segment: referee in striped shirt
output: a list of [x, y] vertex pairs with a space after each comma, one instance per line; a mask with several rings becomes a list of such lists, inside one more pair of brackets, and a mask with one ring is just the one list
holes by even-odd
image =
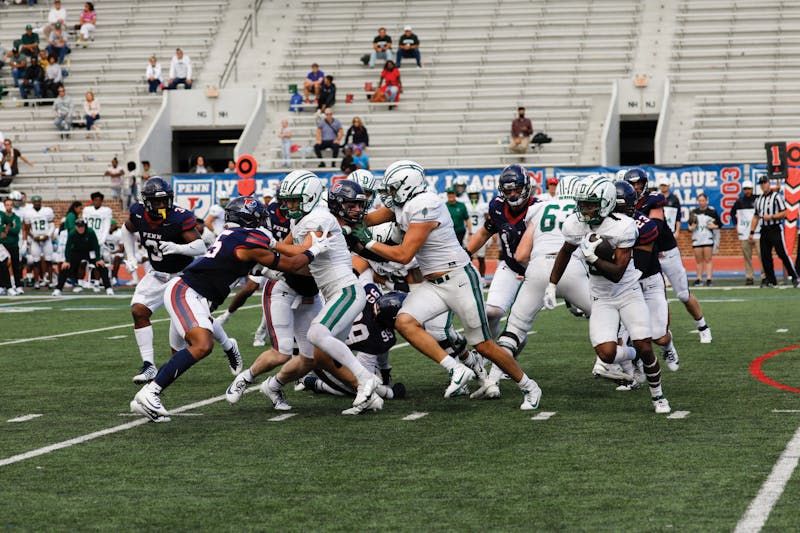
[[786, 217], [786, 208], [785, 203], [780, 193], [772, 190], [769, 178], [765, 174], [757, 180], [763, 193], [755, 201], [755, 213], [752, 220], [749, 241], [753, 243], [756, 226], [761, 219], [760, 255], [764, 277], [762, 287], [775, 287], [777, 283], [773, 266], [772, 249], [774, 248], [776, 253], [783, 263], [785, 271], [791, 278], [794, 287], [798, 287], [798, 277], [793, 263], [786, 251], [783, 238], [783, 221]]

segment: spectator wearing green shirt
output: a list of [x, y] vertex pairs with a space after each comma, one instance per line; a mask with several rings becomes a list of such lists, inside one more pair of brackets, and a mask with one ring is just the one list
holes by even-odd
[[75, 230], [69, 233], [65, 249], [65, 262], [61, 265], [57, 287], [53, 292], [53, 296], [59, 296], [68, 277], [78, 278], [81, 261], [86, 261], [98, 270], [107, 295], [113, 295], [107, 268], [102, 258], [99, 244], [96, 234], [92, 229], [87, 227], [86, 221], [79, 217], [75, 222]]
[[22, 227], [22, 222], [19, 216], [14, 213], [14, 202], [8, 198], [4, 203], [4, 210], [0, 211], [0, 243], [6, 250], [10, 260], [15, 283], [16, 289], [11, 288], [7, 259], [4, 259], [0, 264], [0, 268], [3, 272], [0, 276], [0, 285], [9, 290], [8, 295], [23, 294], [20, 257], [19, 250], [19, 237]]
[[66, 215], [64, 223], [68, 235], [75, 230], [75, 223], [77, 219], [82, 218], [82, 214], [84, 206], [82, 202], [78, 201], [74, 201], [70, 206]]
[[34, 33], [32, 25], [28, 24], [25, 28], [25, 33], [23, 34], [18, 42], [19, 46], [14, 46], [14, 48], [18, 48], [22, 54], [29, 56], [35, 60], [39, 54], [39, 37], [37, 33]]
[[459, 242], [463, 247], [464, 239], [468, 228], [471, 233], [471, 224], [469, 214], [465, 204], [457, 200], [455, 188], [447, 188], [447, 200], [446, 205], [454, 224], [454, 229]]

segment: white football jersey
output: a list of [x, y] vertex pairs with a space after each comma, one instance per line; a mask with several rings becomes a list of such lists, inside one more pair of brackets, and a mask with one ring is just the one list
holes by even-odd
[[477, 231], [481, 226], [482, 228], [489, 210], [489, 204], [481, 200], [480, 200], [474, 205], [470, 200], [466, 205], [472, 228], [473, 233]]
[[526, 216], [526, 222], [528, 226], [533, 225], [533, 246], [531, 258], [535, 258], [558, 253], [565, 241], [562, 231], [562, 227], [567, 218], [575, 211], [575, 200], [555, 199], [545, 202], [537, 202], [528, 209]]
[[215, 235], [219, 235], [224, 228], [225, 218], [225, 209], [221, 206], [218, 203], [210, 207], [207, 217], [212, 215], [214, 219], [212, 222], [213, 231]]
[[115, 231], [109, 233], [106, 239], [105, 244], [106, 249], [112, 254], [121, 254], [125, 251], [122, 249], [121, 238], [121, 228], [119, 228]]
[[556, 196], [552, 196], [549, 192], [545, 191], [545, 192], [538, 195], [536, 197], [539, 202], [552, 202], [557, 200], [559, 198]]
[[[638, 237], [638, 229], [633, 219], [621, 213], [614, 213], [605, 218], [599, 226], [592, 227], [578, 219], [578, 214], [574, 213], [567, 217], [562, 227], [562, 231], [565, 241], [578, 247], [586, 234], [595, 233], [609, 243], [614, 249], [621, 248], [632, 248]], [[621, 280], [616, 283], [603, 277], [593, 266], [589, 264], [591, 295], [596, 298], [613, 298], [636, 284], [641, 276], [641, 272], [635, 268], [632, 257]]]
[[54, 213], [51, 207], [42, 206], [38, 211], [33, 208], [27, 210], [24, 222], [30, 225], [30, 231], [32, 235], [36, 237], [43, 236], [52, 237], [54, 232]]
[[98, 242], [100, 245], [104, 244], [110, 230], [111, 222], [113, 215], [111, 208], [106, 206], [102, 206], [98, 209], [91, 205], [84, 208], [83, 213], [83, 217], [86, 221], [89, 228], [93, 229], [97, 236]]
[[416, 254], [416, 258], [423, 276], [438, 272], [446, 272], [463, 266], [470, 262], [469, 257], [458, 241], [454, 231], [452, 219], [443, 201], [434, 193], [425, 191], [410, 199], [402, 206], [393, 206], [395, 219], [403, 231], [407, 232], [411, 223], [438, 222], [438, 226], [431, 231], [426, 240]]
[[291, 220], [291, 232], [294, 245], [302, 245], [305, 241], [307, 234], [311, 232], [321, 232], [330, 239], [328, 250], [316, 257], [309, 267], [310, 272], [326, 300], [338, 297], [338, 293], [341, 289], [357, 282], [357, 278], [353, 272], [352, 258], [340, 226], [335, 217], [324, 207], [318, 205], [309, 214], [298, 220]]

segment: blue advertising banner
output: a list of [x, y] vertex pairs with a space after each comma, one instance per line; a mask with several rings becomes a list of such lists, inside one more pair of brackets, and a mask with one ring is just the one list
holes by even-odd
[[[731, 226], [730, 210], [741, 191], [741, 182], [747, 179], [755, 181], [765, 172], [765, 165], [721, 164], [671, 167], [661, 166], [643, 166], [654, 182], [660, 179], [668, 179], [671, 191], [679, 198], [682, 208], [682, 221], [688, 220], [689, 211], [697, 205], [697, 196], [702, 193], [708, 196], [710, 205], [716, 208], [726, 226]], [[173, 177], [176, 205], [192, 211], [202, 219], [206, 216], [210, 207], [216, 203], [218, 194], [223, 192], [236, 197], [238, 177], [234, 174], [207, 174], [203, 175], [177, 175]], [[483, 191], [487, 201], [496, 194], [497, 181], [502, 169], [469, 169], [456, 169], [426, 170], [426, 177], [430, 188], [441, 194], [458, 179], [465, 181], [467, 185], [476, 185]], [[536, 195], [543, 191], [542, 183], [550, 176], [602, 174], [614, 180], [619, 169], [628, 167], [557, 167], [550, 169], [542, 167], [527, 167], [536, 185]], [[255, 177], [255, 193], [261, 197], [267, 189], [277, 190], [285, 173], [257, 173]], [[317, 175], [328, 183], [333, 180], [345, 177], [338, 172], [318, 172]], [[381, 171], [374, 171], [377, 177], [383, 176]]]

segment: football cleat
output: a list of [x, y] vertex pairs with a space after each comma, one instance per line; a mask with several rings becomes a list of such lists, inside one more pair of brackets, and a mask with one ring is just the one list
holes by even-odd
[[475, 372], [463, 364], [459, 363], [454, 368], [449, 371], [450, 378], [450, 382], [444, 393], [444, 398], [449, 398], [456, 395], [459, 390], [467, 386], [468, 382], [474, 378], [475, 378]]
[[156, 413], [147, 409], [134, 400], [130, 402], [130, 408], [131, 412], [137, 413], [142, 415], [148, 418], [152, 421], [158, 423], [170, 422], [171, 418], [167, 416]]
[[262, 347], [266, 344], [264, 339], [260, 338], [254, 338], [253, 343], [253, 347]]
[[603, 362], [599, 357], [597, 357], [591, 374], [596, 378], [605, 378], [613, 381], [620, 380], [630, 380], [630, 375], [626, 374], [620, 365], [611, 363], [611, 364]]
[[671, 412], [671, 408], [667, 399], [663, 395], [652, 399], [654, 409], [657, 414], [668, 414]]
[[253, 347], [261, 347], [265, 346], [266, 342], [266, 329], [259, 327], [254, 334]]
[[700, 338], [700, 342], [704, 344], [707, 344], [712, 342], [712, 337], [710, 329], [707, 325], [704, 329], [700, 330], [699, 329]]
[[[169, 416], [168, 412], [161, 403], [159, 394], [155, 392], [150, 384], [146, 384], [137, 393], [131, 403], [131, 407], [134, 411], [144, 415], [154, 421], [158, 417], [155, 415], [165, 416]], [[134, 406], [138, 407], [140, 409], [134, 409]]]
[[379, 379], [373, 375], [363, 382], [359, 384], [356, 397], [352, 405], [356, 407], [370, 400], [375, 390], [380, 383]]
[[149, 362], [144, 362], [142, 366], [139, 374], [135, 375], [131, 380], [136, 384], [142, 385], [150, 382], [156, 377], [157, 373], [157, 369], [155, 365]]
[[243, 372], [238, 374], [226, 390], [226, 399], [230, 404], [234, 404], [239, 401], [246, 390], [248, 385], [253, 384], [245, 378], [245, 373]]
[[396, 383], [390, 386], [392, 390], [394, 395], [394, 399], [404, 399], [406, 396], [406, 386], [402, 383]]
[[524, 395], [523, 402], [520, 406], [520, 410], [533, 410], [538, 408], [541, 399], [542, 393], [541, 389], [535, 381], [531, 380], [531, 384], [527, 390], [523, 390]]
[[482, 383], [488, 379], [488, 375], [484, 367], [485, 361], [483, 357], [475, 350], [470, 350], [470, 353], [473, 364], [467, 366], [474, 372], [477, 379]]
[[342, 415], [357, 415], [367, 411], [378, 411], [383, 409], [384, 401], [377, 393], [373, 392], [369, 398], [364, 402], [343, 411], [342, 410]]
[[307, 389], [306, 388], [305, 379], [295, 381], [294, 390], [296, 392], [300, 392]]
[[51, 295], [57, 297], [62, 295], [62, 291], [58, 289], [54, 289]]
[[662, 353], [665, 363], [668, 369], [672, 371], [678, 371], [679, 367], [679, 358], [676, 350], [674, 348]]
[[106, 295], [111, 296], [115, 295], [114, 294], [114, 290], [113, 289], [109, 287], [110, 288], [106, 289]]
[[481, 386], [469, 396], [473, 399], [497, 399], [501, 397], [501, 394], [498, 383], [487, 380], [481, 382]]
[[232, 338], [230, 338], [232, 345], [230, 349], [224, 352], [227, 358], [228, 362], [231, 372], [235, 377], [242, 372], [243, 368], [243, 364], [242, 357], [240, 353], [238, 348], [238, 344], [236, 340]]
[[272, 376], [262, 383], [259, 389], [261, 393], [265, 395], [271, 402], [275, 410], [284, 411], [292, 410], [292, 407], [286, 401], [283, 389], [278, 389], [278, 391], [274, 391], [270, 389], [269, 384], [271, 380], [276, 379]]

